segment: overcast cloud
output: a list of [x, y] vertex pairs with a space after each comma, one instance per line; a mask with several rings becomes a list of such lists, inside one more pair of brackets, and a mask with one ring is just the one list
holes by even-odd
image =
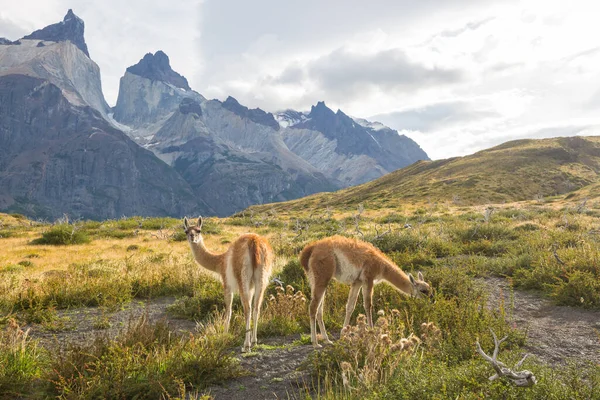
[[13, 39], [62, 19], [69, 7], [86, 22], [86, 39], [92, 59], [100, 65], [105, 95], [111, 105], [116, 101], [119, 78], [148, 51], [164, 50], [170, 57], [173, 68], [187, 77], [192, 87], [209, 98], [225, 99], [230, 94], [243, 104], [272, 111], [288, 108], [307, 110], [320, 99], [350, 115], [376, 119], [415, 139], [433, 159], [467, 154], [515, 138], [600, 134], [600, 24], [596, 23], [600, 10], [593, 0], [382, 0], [370, 2], [355, 0], [311, 0], [282, 2], [278, 0], [197, 0], [170, 2], [159, 0], [103, 0], [36, 0], [0, 0], [0, 35]]

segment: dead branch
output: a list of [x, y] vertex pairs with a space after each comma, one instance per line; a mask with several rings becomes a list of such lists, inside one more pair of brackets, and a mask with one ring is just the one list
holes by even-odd
[[499, 340], [491, 328], [490, 331], [494, 339], [495, 348], [492, 356], [487, 355], [482, 349], [478, 341], [476, 341], [477, 352], [486, 360], [491, 363], [496, 373], [488, 379], [492, 381], [499, 378], [505, 377], [518, 387], [530, 387], [536, 384], [537, 381], [533, 373], [527, 370], [519, 371], [512, 371], [518, 369], [529, 355], [527, 354], [517, 363], [513, 369], [508, 368], [505, 364], [497, 360], [500, 344], [508, 338], [507, 336]]
[[560, 259], [560, 258], [557, 253], [558, 244], [554, 243], [551, 248], [553, 252], [553, 254], [555, 258], [560, 265], [566, 265], [566, 263]]
[[379, 227], [380, 229], [381, 225], [377, 224], [375, 226], [376, 235], [374, 239], [379, 239], [386, 235], [390, 234], [392, 233], [391, 224], [388, 224], [388, 229], [380, 234], [379, 231]]

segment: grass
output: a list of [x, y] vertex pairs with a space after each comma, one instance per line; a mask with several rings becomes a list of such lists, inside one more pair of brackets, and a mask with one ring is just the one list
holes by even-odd
[[[475, 278], [491, 275], [510, 278], [515, 287], [538, 291], [558, 304], [600, 309], [600, 255], [596, 204], [591, 202], [583, 209], [567, 204], [551, 205], [535, 202], [503, 206], [487, 216], [484, 208], [428, 204], [362, 209], [349, 205], [320, 212], [307, 210], [281, 213], [275, 211], [244, 213], [228, 219], [205, 219], [207, 248], [221, 253], [242, 232], [253, 231], [268, 236], [278, 257], [274, 275], [283, 285], [272, 283], [268, 288], [259, 326], [259, 338], [302, 334], [297, 344], [310, 343], [307, 305], [311, 290], [296, 255], [311, 240], [334, 234], [358, 237], [375, 244], [407, 272], [422, 271], [435, 290], [433, 301], [409, 299], [385, 284], [375, 286], [374, 308], [382, 311], [374, 331], [358, 331], [313, 355], [306, 365], [322, 388], [323, 398], [519, 398], [598, 398], [598, 366], [552, 369], [531, 358], [525, 364], [541, 381], [534, 389], [524, 392], [498, 381], [489, 383], [490, 368], [473, 350], [477, 337], [487, 350], [492, 346], [488, 328], [510, 337], [500, 352], [501, 360], [514, 361], [523, 353], [524, 333], [512, 329], [504, 320], [509, 308], [488, 308], [487, 295]], [[1, 229], [15, 233], [0, 239], [6, 250], [0, 254], [0, 314], [11, 316], [0, 318], [0, 360], [11, 368], [0, 368], [0, 397], [32, 397], [95, 398], [99, 396], [133, 398], [144, 392], [149, 398], [184, 397], [188, 390], [198, 390], [242, 373], [229, 350], [241, 344], [243, 332], [240, 301], [235, 299], [231, 335], [223, 334], [220, 316], [224, 307], [221, 282], [213, 275], [202, 271], [193, 261], [178, 220], [133, 218], [107, 221], [79, 221], [51, 226], [0, 214]], [[181, 336], [164, 322], [132, 321], [119, 337], [108, 337], [111, 322], [103, 314], [92, 323], [100, 335], [95, 341], [65, 348], [53, 358], [19, 326], [27, 323], [41, 326], [46, 331], [61, 332], [78, 322], [60, 317], [60, 309], [98, 306], [111, 311], [135, 299], [147, 299], [173, 295], [178, 298], [169, 309], [170, 316], [200, 321], [200, 331]], [[349, 287], [333, 282], [326, 295], [325, 324], [330, 333], [340, 332]], [[53, 230], [85, 235], [90, 241], [33, 244]], [[363, 309], [360, 301], [351, 323], [360, 329]], [[440, 334], [425, 333], [422, 323], [432, 323]], [[393, 345], [416, 341], [409, 351]], [[371, 346], [389, 337], [389, 346]]]

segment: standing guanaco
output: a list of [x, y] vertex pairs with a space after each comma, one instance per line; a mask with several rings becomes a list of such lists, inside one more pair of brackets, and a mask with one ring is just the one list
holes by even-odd
[[[190, 226], [187, 216], [184, 220], [185, 233], [196, 262], [203, 267], [220, 275], [223, 285], [225, 295], [226, 313], [225, 328], [228, 332], [232, 313], [232, 303], [234, 294], [239, 292], [245, 316], [246, 326], [245, 341], [241, 351], [246, 352], [251, 351], [251, 346], [257, 344], [257, 329], [261, 306], [271, 273], [274, 257], [272, 249], [268, 241], [259, 235], [251, 233], [240, 235], [229, 247], [225, 253], [219, 254], [211, 253], [205, 246], [201, 232], [202, 224], [202, 217], [199, 217], [197, 226]], [[251, 318], [253, 325], [251, 330]]]

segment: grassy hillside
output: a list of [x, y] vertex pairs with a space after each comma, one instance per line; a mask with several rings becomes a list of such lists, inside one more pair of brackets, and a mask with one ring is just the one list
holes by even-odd
[[434, 161], [421, 161], [368, 183], [333, 193], [322, 193], [299, 200], [252, 208], [257, 211], [273, 208], [279, 211], [296, 211], [329, 206], [337, 209], [352, 208], [361, 202], [371, 208], [393, 208], [402, 203], [452, 203], [458, 205], [469, 205], [513, 202], [566, 194], [597, 182], [600, 169], [600, 137], [572, 137], [537, 140], [521, 140], [508, 142], [499, 146], [467, 156]]

